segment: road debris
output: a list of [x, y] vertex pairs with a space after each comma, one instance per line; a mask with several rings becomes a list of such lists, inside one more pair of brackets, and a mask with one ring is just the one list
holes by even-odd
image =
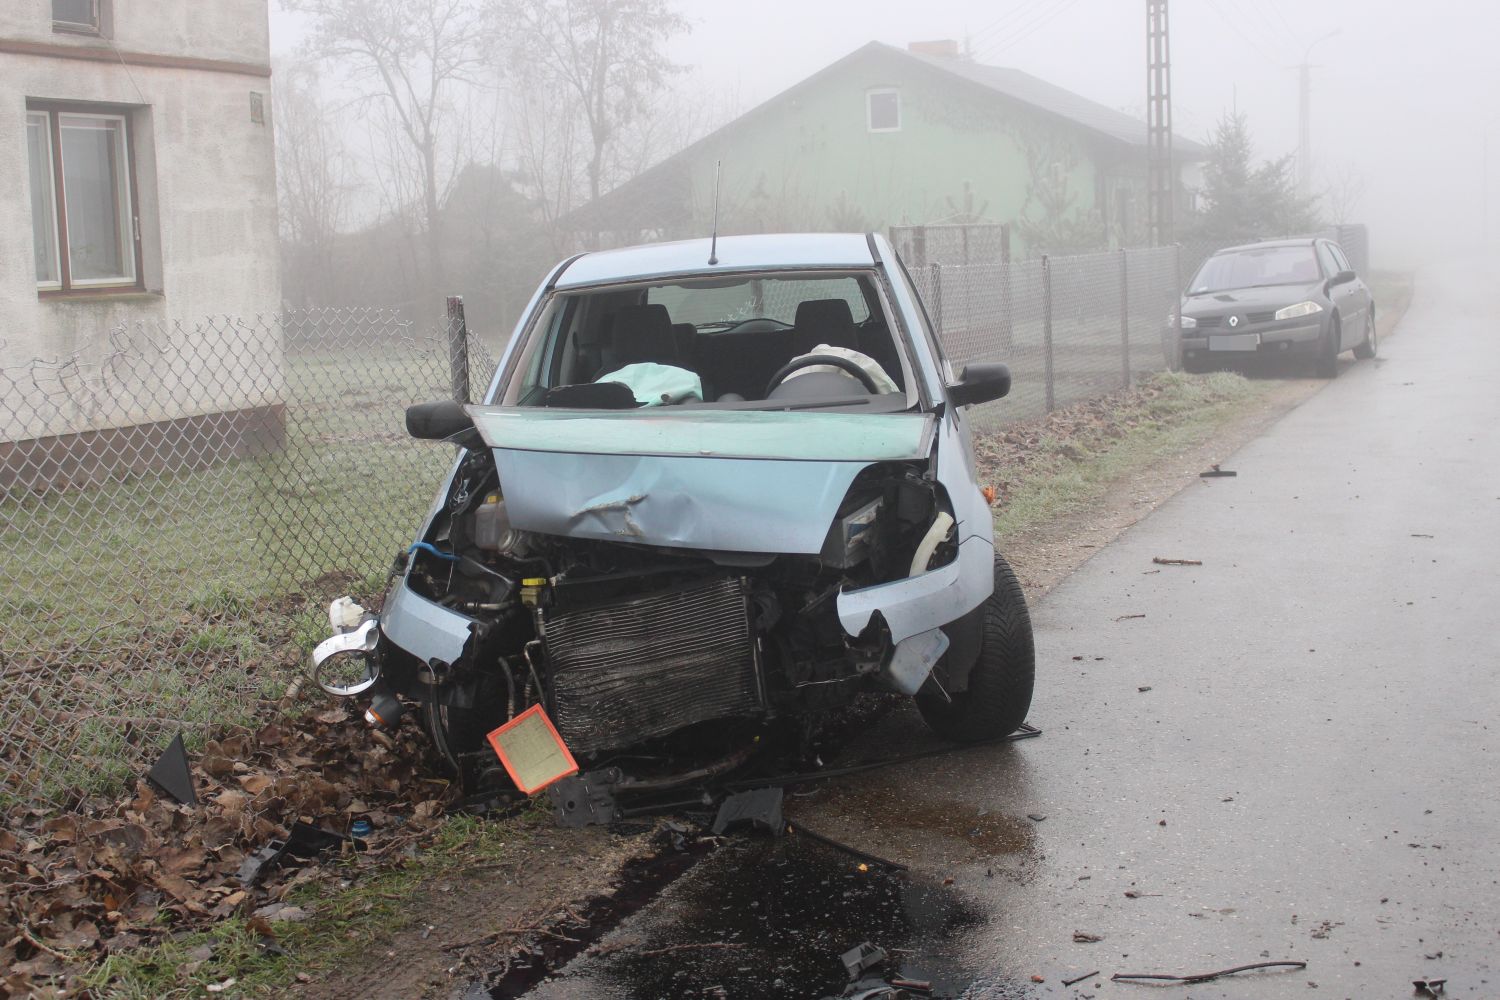
[[711, 828], [713, 833], [718, 836], [737, 824], [749, 824], [753, 827], [770, 831], [775, 836], [781, 836], [786, 828], [782, 810], [784, 791], [778, 786], [731, 794], [722, 801]]
[[1129, 614], [1118, 616], [1114, 619], [1117, 622], [1129, 620], [1143, 619], [1148, 616], [1144, 613], [1137, 613], [1135, 614]]
[[287, 856], [303, 859], [313, 858], [326, 851], [337, 849], [350, 839], [341, 834], [295, 820], [286, 839], [274, 839], [245, 858], [236, 875], [240, 884], [247, 887], [256, 885], [273, 869], [279, 866]]
[[1155, 974], [1125, 974], [1117, 973], [1111, 976], [1111, 981], [1145, 980], [1175, 982], [1190, 984], [1208, 982], [1224, 977], [1254, 970], [1278, 968], [1304, 970], [1308, 964], [1304, 961], [1269, 961], [1238, 966], [1212, 972], [1191, 975]]
[[1149, 692], [1153, 690], [1152, 686], [1138, 686], [1138, 693], [1145, 693]]
[[1413, 980], [1413, 984], [1416, 994], [1424, 996], [1437, 996], [1445, 993], [1446, 978], [1422, 979]]
[[1214, 463], [1210, 469], [1199, 474], [1201, 478], [1237, 477], [1237, 472], [1232, 470], [1223, 470], [1218, 463]]
[[1041, 822], [1047, 818], [1046, 814], [1032, 813], [1027, 814], [1027, 818], [1034, 822]]
[[884, 949], [866, 940], [841, 955], [840, 959], [848, 973], [851, 980], [856, 980], [862, 977], [864, 973], [886, 961], [889, 955]]
[[178, 733], [146, 775], [147, 780], [180, 804], [196, 807], [199, 803], [193, 783], [190, 764], [181, 733]]
[[1095, 970], [1083, 975], [1070, 979], [1061, 980], [1061, 984], [1066, 987], [1071, 986], [1100, 974], [1099, 970]]
[[1104, 940], [1103, 936], [1079, 930], [1074, 930], [1072, 938], [1075, 943], [1097, 943]]
[[1191, 559], [1162, 557], [1158, 556], [1153, 558], [1153, 563], [1158, 565], [1169, 566], [1203, 566], [1202, 560]]

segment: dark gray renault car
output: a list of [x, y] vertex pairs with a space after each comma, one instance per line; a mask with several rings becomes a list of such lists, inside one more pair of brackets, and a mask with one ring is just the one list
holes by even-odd
[[1374, 358], [1377, 347], [1375, 307], [1370, 290], [1352, 268], [1341, 247], [1326, 238], [1301, 238], [1242, 245], [1218, 251], [1202, 264], [1187, 287], [1181, 303], [1180, 339], [1176, 336], [1175, 315], [1170, 317], [1166, 342], [1169, 362], [1179, 361], [1187, 371], [1202, 371], [1226, 362], [1267, 355], [1295, 355], [1308, 359], [1320, 378], [1337, 375], [1337, 355], [1350, 348], [1359, 359]]

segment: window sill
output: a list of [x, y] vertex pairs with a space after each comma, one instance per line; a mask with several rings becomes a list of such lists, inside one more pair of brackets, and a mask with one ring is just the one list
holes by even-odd
[[40, 301], [85, 303], [108, 302], [154, 302], [164, 300], [164, 295], [160, 292], [148, 291], [133, 287], [107, 287], [109, 288], [58, 290], [39, 290], [37, 294]]
[[59, 22], [53, 22], [52, 29], [54, 33], [102, 39], [104, 35], [101, 29], [84, 25], [77, 25]]

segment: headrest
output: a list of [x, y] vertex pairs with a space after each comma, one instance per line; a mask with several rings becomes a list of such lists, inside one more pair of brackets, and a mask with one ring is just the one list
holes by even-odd
[[807, 353], [820, 343], [859, 351], [857, 331], [848, 302], [843, 299], [807, 300], [799, 304], [795, 316], [793, 346], [798, 354]]

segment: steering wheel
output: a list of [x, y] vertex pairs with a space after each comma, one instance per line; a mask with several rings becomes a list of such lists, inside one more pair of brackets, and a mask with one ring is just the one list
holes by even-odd
[[791, 374], [804, 368], [820, 366], [831, 366], [856, 379], [872, 395], [879, 395], [880, 392], [871, 376], [855, 361], [840, 356], [813, 354], [796, 358], [781, 367], [769, 380], [764, 397], [769, 398], [772, 392]]

